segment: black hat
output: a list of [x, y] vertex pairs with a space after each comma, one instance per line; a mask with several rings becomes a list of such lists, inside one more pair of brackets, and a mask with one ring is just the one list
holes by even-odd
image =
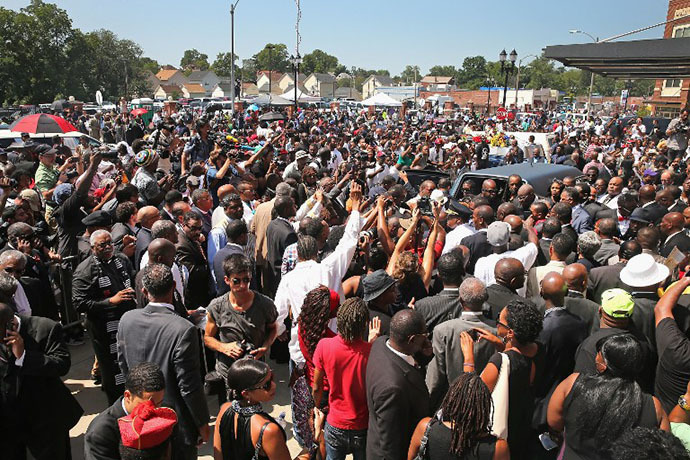
[[99, 210], [94, 212], [83, 218], [81, 222], [86, 226], [99, 227], [108, 227], [113, 225], [113, 222], [111, 214], [103, 210]]
[[454, 199], [450, 199], [446, 206], [446, 213], [450, 215], [456, 215], [466, 219], [470, 218], [472, 215], [472, 211], [468, 207]]
[[651, 218], [647, 209], [641, 208], [635, 208], [629, 216], [629, 220], [632, 220], [645, 223], [647, 224], [651, 223]]
[[57, 152], [55, 148], [54, 150], [51, 146], [44, 144], [39, 144], [34, 150], [34, 152], [38, 154], [40, 156], [50, 154], [56, 154]]
[[363, 300], [368, 302], [377, 298], [381, 295], [397, 281], [385, 272], [382, 268], [366, 276], [362, 282], [364, 293], [364, 298]]

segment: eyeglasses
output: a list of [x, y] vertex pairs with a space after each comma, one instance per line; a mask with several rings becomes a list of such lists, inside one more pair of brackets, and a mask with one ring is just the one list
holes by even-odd
[[232, 278], [231, 280], [234, 286], [235, 285], [239, 285], [243, 283], [245, 284], [249, 284], [251, 280], [251, 277], [243, 277], [241, 278]]
[[113, 246], [113, 242], [112, 241], [108, 241], [106, 242], [98, 243], [94, 245], [94, 247], [100, 249], [104, 249], [108, 247], [112, 247]]
[[273, 378], [274, 378], [273, 374], [271, 371], [269, 379], [262, 385], [257, 386], [255, 387], [249, 388], [245, 391], [252, 391], [257, 390], [270, 391], [273, 382]]
[[502, 321], [497, 321], [497, 325], [503, 326], [503, 327], [507, 329], [511, 329], [507, 324], [500, 322]]

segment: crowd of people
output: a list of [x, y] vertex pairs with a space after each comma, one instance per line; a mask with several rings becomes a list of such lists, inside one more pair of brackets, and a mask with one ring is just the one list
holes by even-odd
[[[96, 148], [85, 139], [73, 152], [57, 135], [51, 145], [35, 144], [27, 134], [22, 145], [0, 153], [0, 215], [0, 420], [3, 458], [70, 459], [69, 433], [84, 411], [61, 380], [70, 370], [70, 348], [88, 339], [95, 355], [91, 376], [105, 394], [102, 411], [90, 424], [85, 436], [85, 459], [195, 459], [201, 443], [212, 443], [216, 459], [289, 459], [287, 424], [268, 413], [276, 392], [274, 368], [288, 366], [292, 433], [301, 448], [298, 458], [353, 459], [690, 459], [690, 421], [690, 168], [688, 108], [663, 131], [646, 128], [641, 119], [624, 125], [619, 118], [562, 122], [550, 112], [537, 111], [526, 128], [554, 136], [550, 149], [531, 141], [524, 145], [504, 133], [523, 125], [470, 113], [439, 124], [432, 118], [373, 112], [358, 113], [304, 109], [280, 122], [261, 121], [262, 111], [157, 114], [150, 124], [126, 114], [62, 114], [113, 148]], [[575, 167], [578, 173], [555, 180], [541, 193], [518, 175], [452, 184], [465, 171], [479, 171], [495, 164], [544, 162]], [[490, 153], [495, 136], [505, 136], [509, 152], [497, 161]], [[221, 408], [211, 428], [208, 402], [216, 397]]]

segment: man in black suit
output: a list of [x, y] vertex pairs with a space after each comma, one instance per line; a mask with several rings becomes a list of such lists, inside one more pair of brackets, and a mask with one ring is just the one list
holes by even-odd
[[173, 441], [173, 451], [177, 454], [175, 458], [189, 460], [197, 458], [197, 446], [209, 438], [209, 413], [203, 389], [200, 367], [200, 337], [198, 329], [191, 323], [175, 314], [172, 304], [175, 283], [170, 269], [162, 264], [149, 264], [144, 269], [143, 282], [145, 291], [150, 302], [144, 309], [138, 309], [128, 312], [122, 317], [117, 334], [118, 361], [123, 372], [127, 374], [131, 368], [142, 362], [151, 362], [159, 365], [164, 376], [166, 392], [163, 402], [164, 406], [174, 409], [178, 417], [178, 435]]
[[588, 275], [586, 267], [579, 263], [574, 263], [566, 266], [562, 274], [567, 285], [568, 290], [564, 302], [565, 309], [579, 318], [587, 325], [586, 331], [593, 331], [598, 329], [598, 304], [586, 298]]
[[[544, 368], [535, 381], [535, 396], [539, 399], [548, 398], [555, 386], [572, 373], [575, 362], [575, 353], [579, 345], [587, 336], [589, 332], [584, 322], [565, 308], [564, 301], [568, 288], [562, 275], [555, 272], [548, 272], [541, 282], [541, 296], [545, 302], [545, 310], [543, 328], [537, 340], [544, 346]], [[536, 407], [540, 407], [539, 402]]]
[[475, 208], [473, 212], [472, 219], [475, 229], [477, 230], [475, 234], [466, 237], [461, 240], [461, 245], [466, 246], [469, 250], [469, 258], [466, 267], [467, 273], [474, 273], [474, 268], [478, 259], [490, 255], [493, 251], [492, 247], [487, 240], [487, 228], [495, 219], [493, 209], [487, 205], [482, 205]]
[[668, 257], [670, 255], [674, 248], [676, 248], [686, 255], [690, 253], [690, 238], [684, 231], [684, 224], [685, 222], [682, 214], [677, 212], [666, 214], [666, 216], [662, 219], [660, 226], [661, 231], [664, 238], [659, 254], [664, 257]]
[[197, 213], [201, 217], [203, 226], [202, 233], [206, 238], [212, 227], [212, 216], [213, 200], [208, 190], [202, 189], [195, 189], [191, 197], [193, 203], [191, 210]]
[[70, 355], [62, 336], [62, 325], [47, 318], [16, 315], [8, 304], [0, 304], [0, 438], [2, 458], [9, 460], [26, 459], [26, 448], [36, 460], [61, 460], [70, 459], [69, 430], [77, 423], [84, 411], [60, 378], [68, 373], [70, 366]]
[[439, 277], [443, 283], [443, 290], [438, 294], [421, 299], [415, 303], [415, 310], [419, 312], [424, 318], [430, 335], [432, 334], [435, 327], [445, 321], [459, 317], [463, 309], [461, 303], [458, 292], [458, 288], [464, 275], [463, 260], [462, 253], [458, 248], [441, 256], [438, 261], [437, 266]]
[[[475, 328], [482, 328], [496, 335], [496, 322], [484, 317], [482, 310], [484, 303], [488, 297], [484, 284], [476, 278], [469, 277], [460, 284], [459, 295], [462, 311], [455, 319], [451, 319], [438, 325], [435, 330], [432, 342], [434, 357], [429, 365], [426, 376], [426, 381], [430, 396], [430, 401], [432, 412], [438, 409], [450, 386], [463, 371], [464, 358], [460, 344], [460, 334], [465, 331], [469, 331]], [[475, 344], [475, 371], [480, 374], [495, 351], [495, 347], [487, 341], [483, 340]]]
[[681, 213], [687, 208], [687, 204], [680, 200], [682, 193], [681, 188], [675, 185], [670, 185], [663, 190], [668, 192], [668, 195], [664, 194], [662, 199], [659, 200], [662, 205], [668, 208], [668, 212], [677, 212]]
[[[226, 246], [216, 253], [212, 262], [216, 287], [216, 297], [228, 292], [229, 288], [225, 280], [225, 273], [223, 265], [226, 259], [234, 254], [245, 255], [245, 249], [248, 239], [248, 229], [244, 220], [240, 219], [228, 223], [226, 230], [227, 241]], [[253, 265], [251, 273], [253, 282], [255, 276], [255, 268]]]
[[276, 216], [269, 224], [266, 231], [267, 259], [267, 263], [273, 270], [269, 270], [271, 279], [265, 282], [266, 294], [273, 298], [281, 278], [281, 272], [282, 260], [285, 249], [289, 245], [297, 242], [297, 234], [290, 220], [296, 213], [296, 207], [293, 199], [288, 196], [281, 196], [276, 198], [273, 210]]
[[139, 230], [137, 236], [134, 260], [134, 268], [138, 271], [140, 267], [141, 258], [146, 251], [150, 242], [153, 239], [151, 235], [151, 229], [154, 223], [160, 219], [160, 215], [157, 208], [153, 206], [144, 206], [138, 211], [137, 216], [138, 226]]
[[203, 226], [201, 219], [195, 212], [189, 211], [184, 215], [183, 228], [178, 231], [177, 256], [177, 263], [187, 269], [189, 276], [184, 294], [185, 302], [188, 309], [195, 309], [199, 307], [206, 307], [213, 296], [215, 289], [211, 284], [211, 278], [209, 266], [201, 244], [203, 240], [202, 230]]
[[570, 237], [574, 244], [577, 242], [578, 236], [571, 223], [572, 217], [572, 209], [570, 205], [564, 202], [557, 202], [551, 209], [549, 213], [549, 217], [554, 217], [558, 219], [561, 225], [561, 233], [563, 233]]
[[544, 221], [542, 227], [542, 235], [539, 240], [537, 260], [534, 266], [545, 266], [550, 260], [550, 248], [553, 237], [557, 234], [561, 232], [561, 225], [557, 218], [553, 217], [550, 217]]
[[617, 208], [613, 209], [605, 209], [597, 213], [594, 220], [597, 222], [602, 219], [610, 218], [617, 222], [617, 231], [613, 236], [618, 236], [624, 239], [628, 239], [628, 231], [630, 224], [630, 216], [635, 208], [638, 207], [638, 201], [636, 196], [630, 193], [624, 193], [619, 196], [617, 202]]
[[668, 211], [668, 209], [659, 203], [659, 198], [663, 198], [665, 196], [670, 196], [669, 192], [664, 190], [657, 192], [655, 187], [649, 183], [640, 187], [639, 192], [639, 206], [647, 211], [649, 219], [654, 225], [658, 225], [662, 218]]
[[430, 415], [429, 394], [424, 379], [424, 375], [413, 356], [424, 352], [431, 353], [431, 345], [426, 334], [426, 326], [423, 318], [417, 311], [406, 309], [395, 314], [390, 324], [390, 337], [382, 336], [372, 346], [366, 372], [366, 389], [370, 423], [367, 432], [367, 458], [393, 460], [402, 460], [407, 458], [407, 452], [413, 432], [417, 424], [422, 418]]
[[637, 240], [631, 240], [622, 244], [618, 253], [619, 259], [618, 263], [613, 265], [609, 265], [593, 268], [589, 273], [588, 298], [599, 304], [601, 303], [601, 296], [604, 291], [614, 288], [618, 288], [631, 290], [631, 288], [625, 285], [620, 279], [619, 274], [623, 268], [632, 257], [641, 253], [642, 249]]
[[[487, 292], [488, 296], [487, 303], [490, 308], [488, 314], [491, 319], [496, 320], [502, 310], [510, 301], [518, 299], [524, 301], [523, 297], [517, 294], [517, 290], [523, 287], [525, 283], [525, 270], [523, 264], [518, 260], [514, 258], [505, 258], [498, 261], [494, 269], [494, 274], [496, 283], [487, 287]], [[528, 299], [527, 303], [532, 303]]]
[[111, 460], [120, 458], [119, 447], [121, 436], [118, 424], [118, 419], [131, 413], [139, 404], [151, 400], [157, 408], [162, 404], [165, 392], [165, 383], [164, 376], [159, 366], [153, 363], [143, 362], [133, 367], [129, 372], [126, 378], [124, 396], [120, 397], [116, 402], [98, 415], [90, 424], [85, 434], [84, 441], [84, 460]]

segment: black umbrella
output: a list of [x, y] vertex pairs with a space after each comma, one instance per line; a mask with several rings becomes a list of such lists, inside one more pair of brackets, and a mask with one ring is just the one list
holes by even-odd
[[279, 112], [269, 112], [260, 116], [259, 119], [261, 121], [273, 122], [274, 121], [282, 121], [286, 120], [286, 119], [285, 115]]
[[71, 104], [70, 102], [64, 99], [54, 101], [51, 105], [51, 110], [54, 111], [61, 112], [72, 105]]

